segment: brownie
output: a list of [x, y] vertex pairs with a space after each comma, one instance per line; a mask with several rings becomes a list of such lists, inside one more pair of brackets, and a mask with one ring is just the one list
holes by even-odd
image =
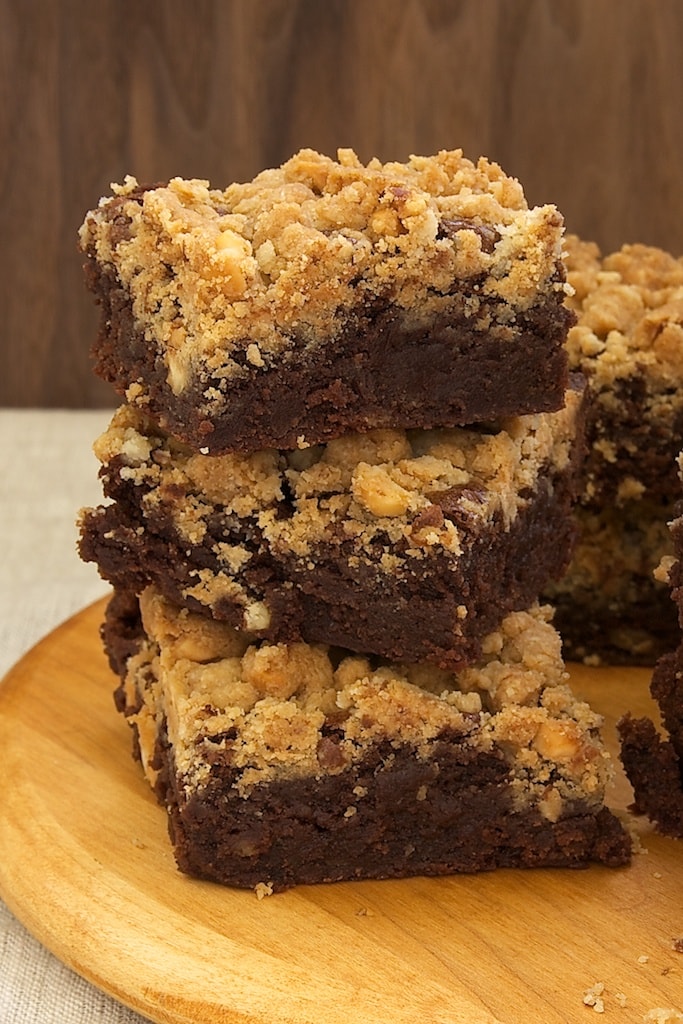
[[568, 301], [579, 318], [568, 334], [567, 344], [570, 367], [585, 374], [591, 395], [586, 422], [587, 454], [577, 516], [581, 531], [574, 559], [563, 581], [544, 595], [557, 606], [556, 624], [564, 636], [567, 656], [592, 661], [653, 665], [657, 658], [677, 644], [677, 617], [666, 587], [652, 577], [657, 565], [672, 550], [665, 523], [672, 517], [679, 490], [676, 463], [683, 433], [683, 261], [655, 247], [629, 244], [603, 258], [595, 244], [567, 237], [567, 279], [575, 294]]
[[88, 282], [101, 306], [101, 325], [94, 349], [96, 372], [190, 447], [213, 454], [318, 444], [355, 430], [445, 427], [560, 408], [568, 378], [565, 338], [574, 317], [564, 302], [567, 287], [561, 253], [563, 222], [554, 205], [529, 208], [520, 184], [484, 158], [473, 164], [458, 150], [398, 163], [360, 162], [352, 150], [339, 150], [337, 161], [305, 149], [278, 168], [262, 172], [253, 181], [215, 190], [206, 181], [177, 179], [147, 188], [129, 177], [85, 217], [80, 234]]
[[[662, 655], [656, 663], [649, 688], [660, 713], [662, 732], [648, 719], [625, 715], [619, 724], [622, 761], [634, 791], [634, 810], [649, 817], [662, 833], [683, 838], [683, 644], [681, 634], [683, 625], [683, 511], [679, 503], [676, 515], [669, 525], [673, 553], [663, 559], [658, 571], [661, 582], [671, 588], [672, 603], [677, 609], [680, 622], [675, 650]], [[679, 492], [683, 483], [683, 452], [676, 461], [680, 477]]]
[[649, 718], [635, 718], [627, 713], [618, 724], [621, 747], [621, 759], [634, 793], [633, 812], [648, 817], [662, 834], [683, 839], [683, 646], [674, 652], [663, 656], [657, 662], [651, 684], [652, 693], [661, 710], [663, 723], [668, 736], [659, 731]]
[[350, 435], [297, 453], [268, 449], [251, 454], [201, 455], [178, 443], [132, 406], [122, 406], [95, 447], [109, 504], [82, 513], [80, 550], [84, 559], [96, 561], [102, 575], [119, 588], [140, 590], [152, 583], [174, 601], [275, 642], [322, 642], [390, 657], [457, 667], [477, 659], [483, 639], [509, 611], [528, 607], [548, 581], [564, 572], [575, 532], [571, 509], [581, 445], [583, 387], [577, 380], [560, 412], [514, 418], [484, 427], [412, 432], [393, 430]]
[[[582, 866], [594, 861], [615, 867], [629, 862], [631, 844], [620, 822], [603, 804], [612, 766], [599, 738], [600, 717], [570, 693], [560, 653], [560, 639], [548, 620], [550, 609], [536, 607], [507, 616], [500, 629], [486, 639], [480, 663], [456, 675], [433, 666], [396, 664], [321, 645], [273, 645], [172, 604], [151, 588], [142, 593], [138, 650], [121, 660], [117, 705], [134, 730], [134, 751], [168, 816], [170, 835], [179, 868], [186, 873], [225, 884], [271, 892], [302, 883], [474, 872], [500, 867]], [[110, 607], [103, 633], [109, 649], [121, 651], [117, 610]], [[125, 615], [122, 628], [128, 644], [131, 620]]]

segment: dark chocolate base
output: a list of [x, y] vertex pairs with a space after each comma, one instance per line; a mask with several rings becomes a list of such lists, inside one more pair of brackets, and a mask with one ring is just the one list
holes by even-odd
[[[568, 564], [576, 532], [570, 512], [571, 479], [544, 478], [540, 490], [520, 513], [507, 532], [497, 522], [463, 536], [463, 554], [455, 565], [443, 554], [422, 559], [405, 556], [404, 568], [390, 573], [381, 567], [382, 545], [378, 545], [372, 564], [353, 565], [344, 544], [319, 546], [306, 560], [268, 550], [262, 541], [255, 521], [235, 520], [217, 514], [208, 542], [193, 548], [174, 534], [171, 518], [142, 519], [139, 489], [125, 483], [112, 494], [116, 502], [88, 514], [82, 525], [80, 552], [84, 560], [96, 562], [102, 575], [116, 587], [140, 592], [151, 583], [175, 603], [245, 629], [242, 607], [226, 599], [210, 608], [183, 593], [197, 582], [198, 569], [222, 570], [210, 548], [216, 540], [249, 544], [254, 555], [238, 579], [257, 600], [267, 603], [272, 617], [269, 626], [253, 635], [274, 642], [320, 642], [398, 660], [427, 661], [453, 669], [478, 659], [482, 641], [510, 611], [528, 608], [551, 579], [559, 579]], [[457, 610], [464, 604], [468, 613], [463, 620]]]
[[[247, 337], [243, 343], [244, 378], [227, 381], [208, 377], [199, 379], [178, 396], [170, 390], [163, 358], [135, 324], [128, 294], [111, 272], [89, 257], [85, 276], [101, 308], [101, 326], [93, 348], [96, 373], [122, 394], [135, 381], [143, 384], [145, 409], [162, 427], [194, 448], [217, 454], [229, 451], [247, 452], [269, 447], [294, 450], [302, 436], [308, 444], [322, 443], [348, 432], [382, 428], [448, 427], [561, 408], [569, 377], [564, 341], [575, 316], [563, 305], [561, 292], [502, 326], [477, 331], [465, 313], [465, 296], [453, 295], [453, 312], [427, 329], [406, 329], [396, 308], [384, 306], [362, 310], [335, 341], [311, 347], [295, 337], [275, 368], [264, 371], [252, 368], [246, 359]], [[203, 394], [209, 388], [218, 389], [222, 396], [209, 403]], [[468, 281], [468, 294], [478, 282]]]
[[[169, 830], [179, 868], [188, 874], [238, 887], [253, 887], [260, 882], [270, 883], [275, 891], [295, 885], [371, 878], [378, 879], [480, 872], [502, 867], [579, 867], [593, 861], [616, 867], [629, 861], [630, 843], [619, 821], [604, 808], [596, 815], [579, 806], [557, 823], [547, 822], [536, 810], [513, 811], [504, 762], [490, 753], [472, 756], [456, 737], [443, 737], [435, 746], [431, 759], [421, 763], [412, 750], [377, 746], [360, 764], [338, 775], [279, 782], [255, 788], [245, 800], [229, 789], [235, 777], [228, 766], [217, 764], [214, 778], [206, 790], [186, 801], [174, 778], [171, 752], [160, 750], [160, 762], [165, 765], [157, 795], [169, 813]], [[361, 800], [353, 792], [359, 785], [368, 791]], [[356, 807], [355, 814], [345, 815], [348, 807]]]

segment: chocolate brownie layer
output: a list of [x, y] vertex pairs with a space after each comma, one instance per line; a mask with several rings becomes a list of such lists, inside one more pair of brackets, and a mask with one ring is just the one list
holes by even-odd
[[483, 639], [510, 610], [527, 607], [550, 578], [561, 575], [570, 556], [574, 527], [570, 509], [580, 442], [583, 390], [577, 385], [561, 412], [518, 418], [477, 430], [425, 431], [379, 431], [337, 439], [325, 447], [294, 453], [262, 451], [249, 456], [201, 456], [179, 445], [134, 409], [123, 406], [96, 446], [106, 493], [114, 503], [83, 513], [80, 551], [117, 587], [140, 589], [153, 582], [171, 599], [272, 640], [324, 642], [387, 656], [454, 666], [476, 659]]
[[561, 217], [552, 205], [529, 210], [520, 185], [486, 160], [473, 164], [456, 151], [399, 163], [362, 165], [351, 151], [340, 151], [337, 162], [307, 149], [250, 182], [215, 191], [206, 182], [175, 179], [163, 186], [143, 188], [130, 178], [87, 216], [80, 232], [88, 281], [102, 307], [101, 329], [94, 348], [97, 372], [191, 447], [217, 453], [320, 443], [353, 430], [447, 426], [560, 408], [567, 382], [566, 331], [574, 316], [565, 305]]
[[598, 509], [644, 496], [653, 502], [672, 501], [678, 497], [676, 462], [683, 430], [683, 262], [657, 248], [630, 244], [602, 259], [596, 246], [571, 236], [567, 240], [567, 275], [576, 294], [569, 300], [579, 319], [569, 332], [567, 345], [571, 367], [586, 374], [593, 396], [587, 427], [588, 452], [585, 467], [584, 503]]
[[[615, 866], [628, 862], [631, 845], [622, 827], [603, 805], [610, 764], [599, 738], [599, 718], [569, 692], [560, 655], [560, 641], [542, 609], [512, 614], [486, 642], [481, 664], [456, 675], [432, 667], [388, 664], [324, 647], [255, 643], [223, 624], [178, 609], [149, 589], [142, 596], [142, 621], [138, 651], [126, 659], [116, 701], [135, 731], [137, 755], [167, 814], [178, 865], [185, 872], [235, 886], [280, 889], [300, 883], [481, 871], [501, 866], [581, 866], [593, 860]], [[104, 630], [109, 647], [121, 651], [116, 610], [112, 610]]]

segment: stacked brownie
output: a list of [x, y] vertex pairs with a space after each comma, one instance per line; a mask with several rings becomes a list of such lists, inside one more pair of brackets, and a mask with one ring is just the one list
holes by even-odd
[[586, 375], [592, 395], [587, 424], [587, 452], [584, 481], [577, 511], [580, 538], [568, 573], [546, 595], [557, 605], [556, 621], [565, 642], [565, 653], [574, 659], [650, 665], [675, 645], [678, 627], [675, 608], [665, 584], [653, 575], [661, 559], [672, 552], [667, 523], [672, 519], [679, 492], [676, 461], [683, 434], [683, 262], [658, 248], [642, 245], [628, 245], [602, 258], [595, 244], [568, 237], [568, 280], [575, 292], [569, 301], [577, 315], [577, 323], [570, 329], [567, 343], [570, 367]]
[[305, 150], [282, 166], [220, 192], [197, 180], [142, 189], [130, 178], [86, 217], [81, 234], [89, 281], [103, 310], [95, 366], [126, 400], [96, 445], [107, 503], [81, 516], [81, 551], [115, 587], [102, 633], [111, 664], [121, 679], [116, 702], [135, 731], [137, 755], [167, 814], [178, 865], [192, 874], [239, 886], [279, 889], [301, 882], [473, 871], [505, 865], [623, 864], [629, 859], [629, 839], [602, 802], [610, 771], [596, 716], [567, 689], [560, 640], [538, 596], [567, 568], [574, 535], [572, 516], [585, 419], [584, 383], [569, 376], [564, 345], [572, 315], [565, 305], [561, 218], [553, 206], [529, 209], [519, 184], [484, 159], [473, 165], [457, 150], [398, 164], [362, 163], [348, 150], [335, 161]]

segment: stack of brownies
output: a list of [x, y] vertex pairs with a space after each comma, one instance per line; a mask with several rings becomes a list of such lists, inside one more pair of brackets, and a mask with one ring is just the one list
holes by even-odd
[[458, 151], [382, 165], [343, 150], [336, 161], [305, 150], [278, 168], [220, 192], [195, 179], [145, 189], [129, 178], [87, 216], [81, 231], [88, 280], [103, 310], [95, 368], [126, 400], [96, 445], [107, 503], [81, 516], [81, 551], [115, 587], [102, 630], [107, 654], [120, 680], [116, 703], [134, 729], [137, 756], [167, 813], [177, 862], [183, 871], [233, 885], [277, 890], [299, 883], [473, 871], [502, 866], [625, 864], [630, 840], [603, 802], [611, 767], [599, 736], [600, 719], [568, 689], [559, 638], [539, 597], [570, 560], [585, 411], [584, 383], [568, 374], [565, 341], [573, 316], [566, 304], [561, 217], [552, 205], [530, 209], [518, 183], [484, 158], [474, 165]]

